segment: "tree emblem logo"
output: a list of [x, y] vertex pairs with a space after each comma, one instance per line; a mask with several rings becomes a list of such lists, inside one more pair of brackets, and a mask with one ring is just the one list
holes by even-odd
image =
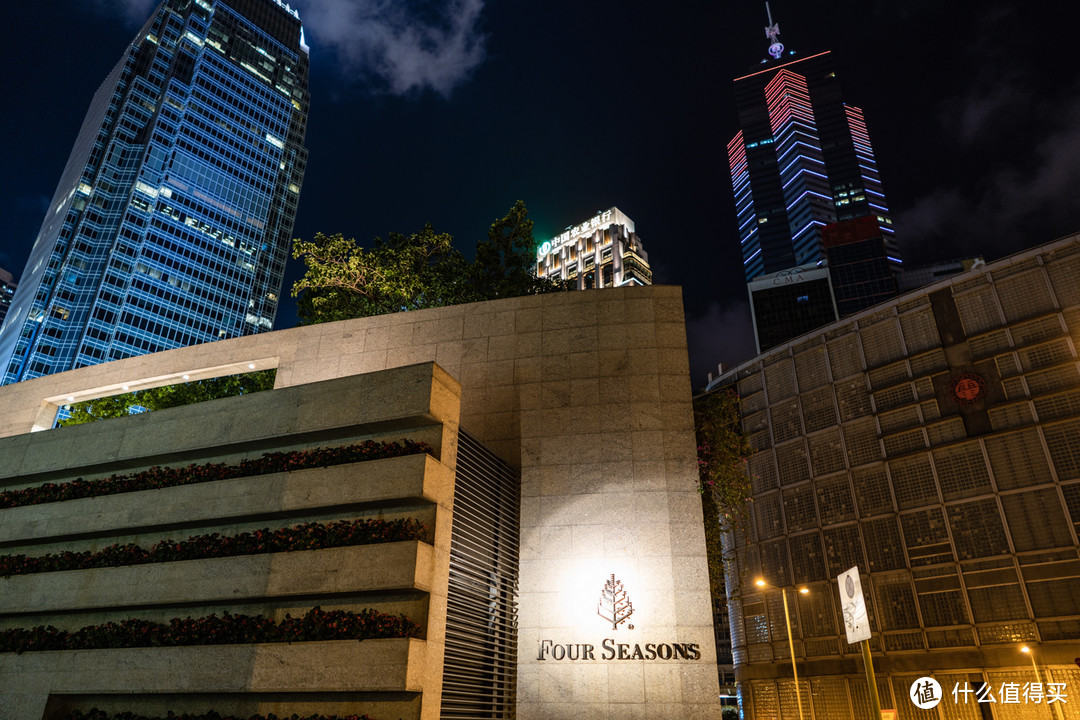
[[612, 629], [618, 629], [619, 625], [625, 622], [633, 613], [633, 606], [621, 582], [612, 574], [605, 584], [601, 592], [596, 613], [602, 618], [612, 623]]

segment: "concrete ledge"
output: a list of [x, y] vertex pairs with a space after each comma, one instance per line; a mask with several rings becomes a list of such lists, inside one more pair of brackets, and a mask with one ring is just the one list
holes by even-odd
[[6, 615], [136, 606], [170, 606], [180, 604], [355, 592], [409, 589], [430, 591], [434, 558], [433, 547], [417, 540], [320, 550], [183, 561], [120, 567], [31, 574], [0, 580], [0, 614]]
[[251, 645], [121, 649], [0, 654], [0, 698], [11, 699], [14, 710], [4, 706], [3, 720], [38, 720], [50, 694], [113, 694], [117, 695], [252, 692], [421, 692], [427, 671], [428, 653], [425, 641], [408, 638]]
[[[322, 508], [413, 498], [419, 498], [436, 503], [449, 503], [453, 493], [453, 472], [425, 453], [407, 456], [258, 476], [215, 481], [176, 487], [142, 491], [0, 510], [0, 544], [12, 545], [25, 541], [42, 542], [111, 530], [121, 534], [142, 528], [221, 523], [216, 521], [250, 518]], [[19, 547], [19, 552], [31, 553], [31, 549]]]

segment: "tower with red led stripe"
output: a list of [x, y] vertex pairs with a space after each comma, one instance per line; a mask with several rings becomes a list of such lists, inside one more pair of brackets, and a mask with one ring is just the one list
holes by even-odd
[[844, 101], [830, 51], [802, 57], [786, 51], [778, 41], [779, 28], [771, 22], [766, 29], [772, 57], [734, 83], [741, 129], [727, 145], [745, 276], [748, 283], [788, 270], [828, 267], [839, 315], [848, 315], [897, 294], [895, 277], [903, 267], [863, 113]]

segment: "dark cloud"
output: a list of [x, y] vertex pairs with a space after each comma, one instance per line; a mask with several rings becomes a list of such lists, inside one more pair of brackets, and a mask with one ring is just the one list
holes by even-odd
[[404, 94], [431, 89], [445, 97], [469, 77], [485, 57], [485, 37], [480, 28], [483, 0], [449, 0], [427, 7], [423, 13], [409, 4], [390, 0], [309, 0], [301, 4], [300, 12], [313, 53], [329, 52], [339, 61], [341, 72], [352, 79], [367, 84], [368, 90]]

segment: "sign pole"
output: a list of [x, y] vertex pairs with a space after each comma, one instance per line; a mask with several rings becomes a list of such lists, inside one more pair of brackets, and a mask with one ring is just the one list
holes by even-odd
[[869, 641], [868, 639], [864, 639], [861, 643], [864, 665], [869, 691], [873, 715], [872, 716], [874, 720], [880, 720], [882, 716], [881, 708], [875, 674], [873, 667]]

